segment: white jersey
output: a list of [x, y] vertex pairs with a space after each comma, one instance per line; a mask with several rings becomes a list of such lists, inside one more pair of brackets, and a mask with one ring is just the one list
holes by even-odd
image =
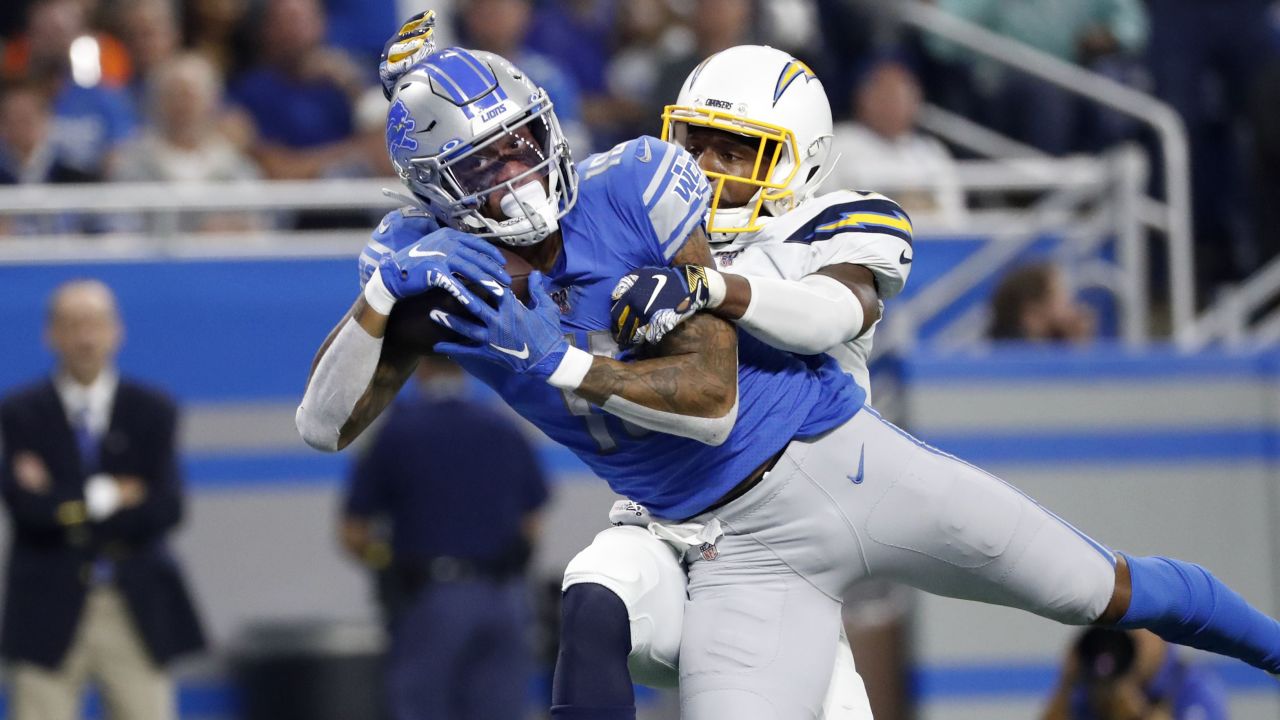
[[[907, 214], [892, 200], [875, 193], [840, 190], [811, 198], [780, 217], [760, 217], [763, 227], [755, 232], [732, 235], [730, 242], [712, 245], [712, 250], [718, 269], [735, 274], [797, 280], [826, 266], [844, 263], [863, 265], [872, 271], [881, 303], [899, 293], [906, 283], [912, 260], [912, 227]], [[861, 336], [827, 351], [870, 395], [868, 362], [875, 326]]]

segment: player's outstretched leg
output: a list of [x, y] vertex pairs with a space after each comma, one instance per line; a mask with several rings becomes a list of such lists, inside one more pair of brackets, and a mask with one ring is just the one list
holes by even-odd
[[627, 663], [631, 649], [630, 624], [626, 606], [616, 594], [598, 583], [582, 583], [571, 586], [564, 592], [560, 644], [553, 683], [551, 717], [557, 720], [636, 720], [634, 692]]
[[1124, 590], [1128, 590], [1128, 605], [1116, 625], [1123, 628], [1149, 630], [1168, 641], [1238, 658], [1272, 673], [1280, 672], [1280, 623], [1251, 606], [1246, 600], [1200, 565], [1163, 557], [1139, 557], [1120, 554], [1122, 561], [1117, 564], [1117, 594], [1102, 621], [1110, 620], [1123, 605]]

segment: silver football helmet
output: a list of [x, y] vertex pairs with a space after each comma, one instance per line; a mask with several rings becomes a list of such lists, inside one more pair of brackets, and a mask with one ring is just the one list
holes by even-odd
[[568, 145], [546, 93], [510, 62], [495, 54], [451, 47], [422, 60], [396, 81], [387, 118], [386, 145], [392, 164], [417, 201], [443, 225], [515, 246], [536, 244], [557, 230], [559, 221], [576, 203], [578, 182]]

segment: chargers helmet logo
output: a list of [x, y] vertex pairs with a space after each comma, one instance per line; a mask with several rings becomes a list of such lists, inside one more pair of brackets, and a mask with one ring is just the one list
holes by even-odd
[[417, 125], [402, 99], [397, 99], [388, 110], [386, 133], [387, 150], [398, 166], [407, 166], [409, 158], [404, 154], [418, 150], [419, 142], [411, 134]]

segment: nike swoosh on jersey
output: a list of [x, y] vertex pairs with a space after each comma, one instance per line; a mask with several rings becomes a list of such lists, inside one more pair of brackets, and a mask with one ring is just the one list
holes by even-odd
[[855, 485], [862, 484], [864, 477], [865, 444], [861, 448], [860, 453], [859, 462], [856, 474], [847, 476], [850, 481]]
[[389, 229], [389, 225], [385, 219], [380, 222], [375, 231], [375, 234], [380, 234], [384, 233]]
[[909, 264], [913, 262], [913, 257], [908, 257], [904, 249], [901, 254], [899, 260], [900, 264]]
[[527, 359], [530, 355], [530, 354], [527, 344], [524, 344], [520, 350], [514, 350], [497, 345], [493, 343], [489, 343], [491, 347], [500, 352], [514, 357], [518, 359]]
[[642, 140], [643, 145], [642, 150], [642, 154], [637, 158], [640, 162], [647, 163], [652, 159], [652, 153], [649, 141], [647, 138]]
[[665, 275], [661, 274], [654, 274], [652, 277], [654, 278], [657, 284], [650, 298], [643, 311], [646, 314], [665, 285], [667, 279]]
[[441, 257], [447, 257], [446, 253], [438, 251], [420, 251], [418, 247], [415, 246], [409, 250], [408, 256], [417, 258], [438, 256]]

